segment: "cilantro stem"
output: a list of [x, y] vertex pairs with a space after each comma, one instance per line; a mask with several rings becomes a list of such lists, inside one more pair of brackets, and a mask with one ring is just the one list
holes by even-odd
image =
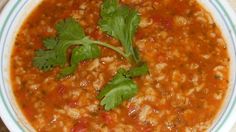
[[78, 44], [82, 44], [80, 45], [87, 44], [95, 44], [109, 48], [115, 51], [121, 55], [125, 58], [128, 58], [128, 56], [120, 49], [116, 47], [106, 43], [98, 41], [92, 40], [86, 37], [87, 38], [81, 39], [83, 40], [78, 40], [72, 41], [69, 43]]
[[105, 47], [106, 47], [111, 49], [115, 51], [121, 55], [126, 58], [128, 58], [128, 57], [123, 51], [118, 48], [114, 46], [110, 45], [109, 44], [98, 41], [93, 41], [91, 42]]

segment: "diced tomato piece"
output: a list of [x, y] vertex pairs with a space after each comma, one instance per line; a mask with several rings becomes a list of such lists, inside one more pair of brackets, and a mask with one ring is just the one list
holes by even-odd
[[153, 15], [153, 19], [155, 23], [156, 22], [162, 25], [162, 27], [163, 25], [165, 29], [170, 30], [173, 28], [173, 18], [172, 17], [160, 16], [155, 15], [154, 17]]
[[144, 126], [140, 124], [138, 124], [136, 125], [136, 129], [137, 131], [148, 132], [153, 132], [153, 127], [149, 125], [148, 126]]
[[100, 31], [94, 31], [93, 33], [92, 31], [91, 37], [93, 37], [95, 39], [101, 39], [102, 35], [98, 32]]
[[59, 83], [57, 87], [58, 88], [57, 92], [59, 93], [57, 94], [63, 95], [66, 89], [66, 87], [62, 84]]
[[187, 12], [188, 6], [189, 6], [187, 2], [183, 1], [175, 1], [177, 2], [173, 5], [175, 6], [171, 5], [176, 14], [185, 15], [186, 15], [186, 10]]
[[167, 59], [166, 54], [162, 53], [158, 53], [156, 57], [157, 61], [159, 62], [163, 62], [167, 61]]
[[149, 127], [145, 127], [143, 130], [143, 132], [152, 132], [153, 130], [153, 128]]
[[81, 119], [76, 123], [72, 129], [72, 132], [88, 132], [88, 122], [86, 118], [83, 118]]
[[167, 19], [163, 19], [162, 22], [163, 26], [167, 29], [169, 30], [172, 29], [173, 25], [173, 20], [169, 18], [165, 18]]
[[108, 125], [112, 124], [113, 120], [111, 115], [107, 112], [103, 112], [102, 111], [101, 116], [105, 124]]
[[74, 108], [78, 105], [77, 101], [69, 101], [68, 104], [69, 107]]

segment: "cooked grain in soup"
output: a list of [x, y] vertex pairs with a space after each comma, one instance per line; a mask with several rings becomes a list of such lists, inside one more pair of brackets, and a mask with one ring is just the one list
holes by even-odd
[[[108, 101], [107, 104], [101, 104], [101, 98], [97, 97], [108, 83], [114, 78], [120, 68], [124, 70], [128, 70], [135, 66], [135, 62], [125, 58], [117, 52], [109, 48], [99, 45], [97, 50], [101, 52], [99, 56], [80, 61], [75, 67], [75, 72], [62, 78], [58, 78], [58, 74], [63, 68], [63, 66], [51, 66], [47, 71], [34, 66], [33, 61], [39, 49], [46, 50], [44, 43], [45, 38], [56, 37], [59, 31], [54, 27], [60, 22], [65, 22], [66, 19], [81, 25], [85, 33], [90, 39], [105, 43], [117, 47], [122, 53], [126, 51], [117, 37], [103, 30], [100, 24], [102, 5], [105, 2], [101, 0], [44, 0], [31, 14], [25, 21], [17, 35], [11, 60], [11, 77], [15, 96], [21, 109], [28, 121], [36, 131], [51, 131], [96, 132], [100, 131], [104, 132], [108, 131], [115, 132], [133, 132], [140, 131], [144, 132], [193, 131], [205, 131], [209, 128], [220, 109], [225, 97], [227, 91], [229, 76], [229, 57], [227, 53], [227, 46], [219, 29], [209, 13], [195, 0], [122, 0], [118, 2], [119, 5], [133, 11], [141, 18], [140, 22], [136, 19], [138, 24], [137, 31], [133, 31], [132, 43], [134, 48], [138, 49], [142, 62], [146, 64], [149, 72], [147, 74], [134, 77], [131, 77], [124, 73], [120, 77], [126, 78], [129, 83], [122, 83], [122, 88], [127, 89], [131, 86], [137, 86], [138, 90], [133, 92], [133, 96], [126, 99], [121, 96], [121, 104], [117, 104], [109, 108], [108, 104], [115, 100]], [[72, 65], [70, 62], [71, 54], [76, 45], [68, 47], [65, 66]], [[127, 25], [130, 15], [125, 20], [124, 24]], [[124, 34], [129, 34], [126, 30], [130, 26], [126, 26]], [[119, 28], [116, 23], [110, 27]], [[124, 94], [128, 90], [124, 90], [119, 94]], [[112, 10], [111, 6], [103, 7]], [[114, 94], [114, 89], [110, 93]], [[116, 87], [113, 84], [111, 88]], [[104, 17], [104, 20], [109, 19]]]

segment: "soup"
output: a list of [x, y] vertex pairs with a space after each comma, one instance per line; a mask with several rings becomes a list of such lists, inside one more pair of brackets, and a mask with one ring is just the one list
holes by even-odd
[[[11, 79], [15, 96], [20, 107], [26, 118], [36, 131], [70, 131], [77, 132], [98, 131], [127, 132], [144, 131], [148, 132], [157, 131], [207, 131], [220, 109], [227, 91], [229, 76], [229, 58], [226, 44], [219, 29], [209, 13], [195, 0], [111, 0], [120, 6], [105, 6], [103, 0], [43, 0], [41, 4], [37, 7], [25, 21], [17, 35], [11, 59]], [[85, 34], [90, 40], [84, 39], [78, 42], [104, 44], [108, 44], [116, 48], [108, 48], [100, 45], [96, 48], [85, 51], [83, 55], [91, 51], [100, 50], [100, 55], [91, 54], [89, 59], [82, 58], [77, 65], [73, 65], [73, 53], [83, 53], [74, 51], [78, 45], [67, 46], [65, 58], [66, 62], [61, 65], [39, 66], [35, 62], [45, 62], [46, 60], [38, 61], [41, 56], [45, 57], [48, 52], [45, 50], [52, 51], [58, 45], [62, 45], [63, 32], [71, 39], [73, 35], [77, 36], [78, 32], [70, 33], [65, 32], [81, 29], [78, 24], [82, 27], [85, 33], [80, 33], [85, 39]], [[130, 47], [126, 48], [127, 44], [132, 44], [137, 50], [142, 61], [148, 68], [148, 73], [137, 76], [131, 78], [130, 72], [125, 72], [134, 67], [139, 60], [135, 53], [132, 60], [125, 58], [128, 50], [137, 52]], [[73, 66], [73, 73], [64, 76], [62, 70], [66, 66]], [[112, 90], [108, 95], [100, 96], [105, 88]], [[126, 80], [118, 85], [113, 84], [115, 79]], [[118, 97], [113, 100], [103, 101], [109, 97], [112, 98], [113, 94]], [[65, 27], [67, 23], [75, 24], [73, 28]], [[117, 34], [121, 26], [123, 33]], [[46, 40], [52, 40], [48, 46]], [[107, 13], [102, 13], [107, 7]], [[57, 45], [53, 47], [54, 39]], [[128, 12], [122, 13], [126, 8]], [[44, 52], [39, 55], [39, 50]], [[58, 74], [63, 76], [58, 78]], [[53, 39], [44, 39], [56, 37]], [[134, 32], [133, 28], [137, 28]]]

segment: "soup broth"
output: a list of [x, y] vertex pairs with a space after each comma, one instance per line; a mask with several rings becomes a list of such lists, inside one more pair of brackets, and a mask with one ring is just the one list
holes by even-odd
[[109, 111], [105, 110], [97, 96], [102, 89], [114, 76], [119, 68], [129, 69], [132, 65], [129, 61], [117, 53], [110, 49], [99, 46], [101, 52], [101, 56], [97, 58], [83, 61], [78, 65], [74, 74], [61, 79], [55, 78], [61, 69], [61, 67], [57, 67], [49, 71], [44, 72], [33, 66], [32, 61], [35, 55], [35, 51], [39, 49], [44, 49], [42, 39], [56, 35], [56, 31], [55, 26], [58, 21], [68, 18], [74, 18], [83, 28], [86, 35], [94, 39], [122, 48], [119, 41], [103, 32], [98, 25], [100, 17], [101, 6], [103, 2], [102, 0], [43, 0], [41, 4], [37, 7], [25, 21], [17, 35], [11, 60], [11, 77], [14, 93], [20, 107], [26, 118], [36, 131], [51, 131], [96, 132], [100, 131], [104, 132], [108, 131], [115, 132], [133, 132], [138, 131], [147, 132], [158, 131], [162, 132], [175, 131], [205, 131], [209, 128], [220, 109], [225, 97], [228, 87], [229, 57], [227, 51], [227, 46], [219, 29], [209, 13], [195, 0], [123, 0], [119, 1], [120, 4], [125, 5], [133, 9], [137, 10], [141, 18], [137, 31], [133, 39], [133, 43], [139, 51], [142, 58], [148, 66], [149, 70], [149, 74], [134, 78], [134, 82], [138, 85], [138, 91], [136, 95], [130, 99], [125, 101], [117, 107]]

